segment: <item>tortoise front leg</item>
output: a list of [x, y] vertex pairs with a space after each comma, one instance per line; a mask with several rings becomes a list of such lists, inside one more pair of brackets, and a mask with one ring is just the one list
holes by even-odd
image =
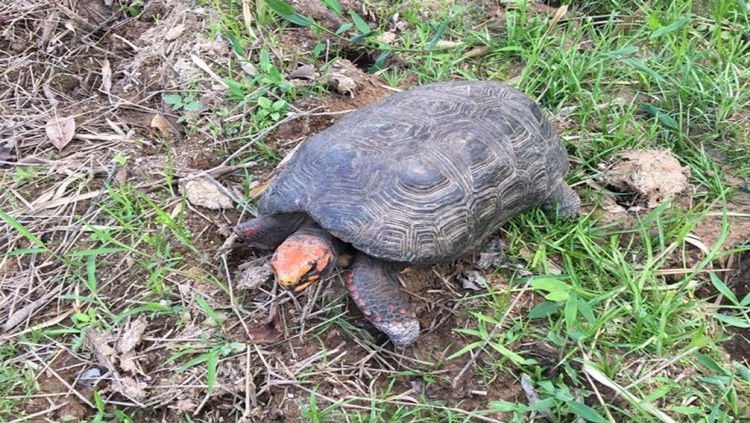
[[396, 347], [403, 348], [415, 343], [419, 335], [419, 322], [413, 309], [401, 290], [397, 281], [389, 271], [389, 266], [387, 262], [374, 258], [360, 251], [356, 257], [346, 279], [347, 288], [351, 297], [368, 320], [378, 329], [386, 334]]
[[306, 213], [280, 213], [258, 217], [237, 225], [233, 229], [234, 233], [254, 248], [265, 250], [274, 250], [289, 236], [304, 224], [310, 220]]

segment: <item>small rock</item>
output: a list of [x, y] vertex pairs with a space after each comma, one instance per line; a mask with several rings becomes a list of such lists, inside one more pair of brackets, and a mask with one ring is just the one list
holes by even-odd
[[316, 70], [314, 66], [307, 64], [308, 65], [303, 65], [288, 74], [288, 79], [306, 79], [311, 80], [315, 79], [316, 74]]
[[188, 201], [192, 204], [208, 208], [214, 210], [231, 208], [233, 205], [233, 201], [220, 187], [220, 183], [207, 175], [203, 177], [189, 180], [183, 184], [180, 184], [180, 191], [186, 194]]
[[182, 35], [186, 28], [184, 24], [178, 24], [171, 28], [165, 35], [165, 39], [168, 41], [173, 41], [180, 37]]

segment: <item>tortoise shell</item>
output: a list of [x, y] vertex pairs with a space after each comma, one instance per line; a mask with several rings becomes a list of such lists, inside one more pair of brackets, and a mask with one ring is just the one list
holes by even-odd
[[393, 95], [348, 115], [334, 125], [306, 140], [269, 185], [259, 204], [261, 214], [304, 212], [334, 236], [377, 258], [414, 264], [429, 264], [454, 260], [470, 252], [504, 223], [527, 209], [549, 203], [554, 190], [562, 183], [569, 166], [566, 151], [550, 123], [537, 105], [520, 91], [500, 82], [463, 81], [429, 84]]

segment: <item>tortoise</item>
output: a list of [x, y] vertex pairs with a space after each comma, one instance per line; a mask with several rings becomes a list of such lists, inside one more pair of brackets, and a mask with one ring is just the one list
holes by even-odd
[[345, 282], [351, 298], [371, 323], [390, 338], [394, 345], [403, 349], [419, 338], [419, 320], [400, 288], [394, 273], [405, 266], [421, 266], [454, 261], [476, 250], [484, 240], [510, 219], [531, 208], [541, 206], [563, 218], [575, 217], [580, 204], [579, 198], [563, 179], [569, 168], [566, 151], [550, 122], [530, 97], [504, 83], [488, 81], [435, 82], [395, 94], [351, 113], [330, 127], [304, 141], [267, 188], [257, 206], [261, 216], [238, 225], [233, 230], [252, 247], [276, 251], [270, 261], [279, 284], [298, 293], [331, 273], [343, 248], [350, 246], [356, 251]]

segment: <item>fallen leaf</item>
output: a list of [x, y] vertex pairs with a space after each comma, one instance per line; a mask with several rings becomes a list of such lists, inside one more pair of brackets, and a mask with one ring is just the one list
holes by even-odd
[[472, 58], [481, 56], [490, 52], [490, 48], [486, 46], [477, 46], [464, 53], [463, 56], [465, 58]]
[[48, 121], [46, 128], [46, 132], [51, 142], [58, 150], [62, 150], [72, 139], [75, 133], [76, 125], [73, 117], [68, 117], [64, 118], [59, 118]]
[[273, 323], [269, 322], [264, 324], [249, 328], [248, 334], [250, 338], [248, 343], [255, 344], [277, 343], [284, 339], [281, 332], [275, 328]]
[[167, 119], [161, 114], [157, 112], [151, 120], [150, 127], [158, 130], [161, 135], [165, 138], [172, 138], [175, 133], [174, 129]]
[[257, 74], [257, 70], [254, 65], [248, 62], [241, 62], [240, 65], [241, 69], [250, 76], [253, 77]]
[[457, 47], [461, 45], [462, 43], [463, 42], [459, 42], [447, 40], [439, 40], [435, 45], [435, 49], [439, 50], [452, 49]]
[[119, 169], [118, 169], [114, 177], [116, 181], [120, 183], [124, 183], [127, 181], [128, 175], [127, 169], [121, 168]]

